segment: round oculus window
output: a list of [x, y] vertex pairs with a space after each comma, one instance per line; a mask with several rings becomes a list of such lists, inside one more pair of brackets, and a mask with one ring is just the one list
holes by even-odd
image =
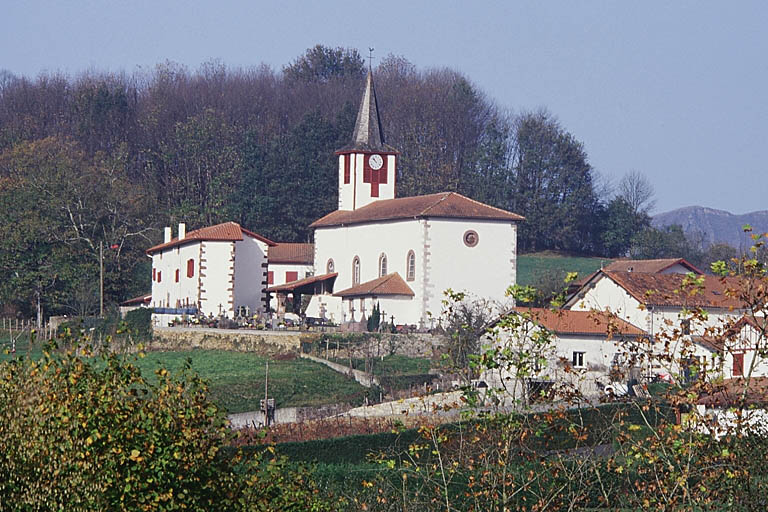
[[473, 247], [478, 244], [479, 238], [477, 232], [473, 230], [469, 230], [464, 233], [463, 238], [464, 244], [469, 247]]

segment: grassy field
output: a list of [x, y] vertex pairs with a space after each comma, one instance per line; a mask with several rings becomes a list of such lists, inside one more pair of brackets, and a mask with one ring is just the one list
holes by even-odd
[[[180, 352], [148, 352], [144, 358], [136, 360], [144, 372], [152, 373], [162, 367], [172, 371], [180, 370], [190, 361], [191, 368], [209, 382], [213, 400], [231, 413], [259, 410], [259, 400], [264, 397], [265, 373], [267, 358], [255, 354], [218, 351], [197, 350]], [[338, 403], [362, 404], [367, 390], [354, 381], [322, 365], [302, 359], [269, 361], [269, 395], [275, 398], [278, 407], [301, 406], [315, 406]]]
[[[203, 378], [209, 381], [211, 396], [216, 403], [231, 413], [259, 410], [259, 400], [264, 397], [265, 374], [267, 357], [246, 353], [195, 350], [179, 352], [149, 352], [142, 358], [128, 356], [142, 371], [144, 375], [152, 377], [156, 369], [165, 368], [171, 372], [176, 372], [188, 365]], [[269, 361], [269, 393], [276, 401], [278, 407], [304, 406], [317, 406], [338, 403], [363, 404], [367, 389], [350, 379], [320, 364], [301, 359]], [[16, 357], [29, 354], [33, 359], [41, 356], [40, 344], [29, 345], [28, 337], [18, 340], [16, 347]], [[8, 335], [0, 333], [0, 363], [15, 357], [9, 353], [10, 341]]]
[[517, 283], [521, 285], [535, 285], [548, 276], [555, 275], [563, 279], [568, 272], [577, 272], [581, 279], [611, 262], [613, 260], [602, 258], [576, 257], [563, 256], [551, 253], [531, 253], [531, 254], [518, 255]]

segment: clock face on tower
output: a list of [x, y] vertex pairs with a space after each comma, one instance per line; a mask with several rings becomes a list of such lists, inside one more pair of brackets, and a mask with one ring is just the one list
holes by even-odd
[[383, 164], [383, 159], [381, 155], [377, 154], [372, 154], [369, 158], [368, 162], [369, 166], [372, 170], [378, 170], [382, 168]]

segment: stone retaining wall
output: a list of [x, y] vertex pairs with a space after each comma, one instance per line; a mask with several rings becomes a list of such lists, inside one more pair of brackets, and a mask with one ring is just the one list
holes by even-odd
[[212, 350], [221, 350], [258, 353], [263, 354], [273, 354], [289, 352], [299, 353], [302, 341], [312, 341], [318, 338], [321, 334], [295, 331], [269, 331], [180, 327], [154, 327], [152, 340], [146, 349], [164, 351], [197, 349]]
[[378, 379], [373, 375], [363, 371], [351, 368], [347, 366], [307, 354], [301, 353], [300, 357], [322, 364], [341, 374], [352, 377], [357, 382], [363, 386], [369, 388], [375, 385], [377, 386], [381, 384]]

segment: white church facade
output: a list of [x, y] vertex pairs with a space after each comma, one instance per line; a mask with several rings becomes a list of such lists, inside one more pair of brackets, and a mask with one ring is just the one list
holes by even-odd
[[[505, 292], [516, 280], [517, 228], [522, 216], [483, 204], [453, 192], [401, 198], [395, 198], [399, 152], [384, 142], [372, 76], [369, 72], [351, 143], [338, 151], [338, 209], [312, 223], [315, 241], [315, 276], [336, 274], [333, 298], [315, 296], [307, 314], [320, 309], [312, 306], [322, 302], [324, 310], [338, 322], [357, 322], [369, 315], [372, 307], [377, 303], [384, 313], [394, 317], [394, 323], [431, 327], [441, 312], [444, 290], [466, 291], [473, 295], [503, 304], [508, 301]], [[398, 276], [384, 280], [390, 273]]]

